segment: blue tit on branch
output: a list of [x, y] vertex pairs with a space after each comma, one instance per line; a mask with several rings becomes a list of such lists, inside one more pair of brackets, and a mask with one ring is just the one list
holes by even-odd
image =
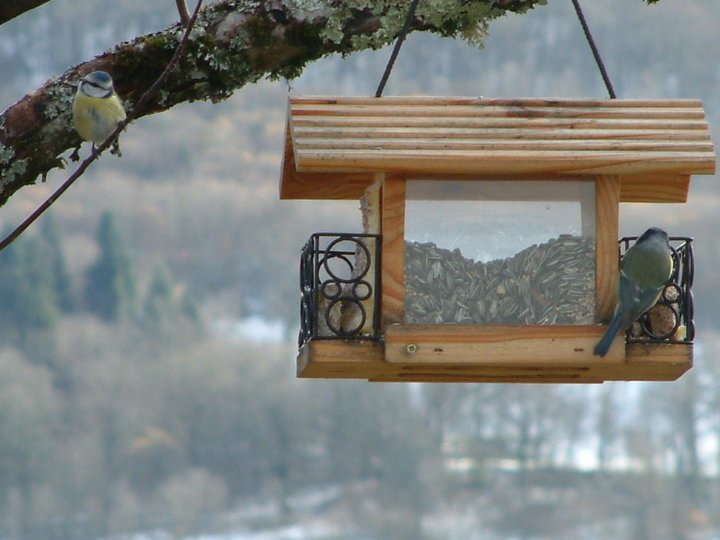
[[649, 228], [624, 255], [621, 262], [618, 289], [618, 299], [613, 318], [607, 330], [594, 349], [594, 355], [605, 356], [618, 333], [625, 330], [657, 302], [671, 276], [673, 269], [672, 251], [667, 233], [660, 228]]
[[[79, 135], [86, 141], [91, 141], [94, 145], [98, 145], [105, 141], [110, 134], [115, 130], [118, 124], [127, 117], [121, 101], [114, 90], [112, 78], [109, 74], [103, 71], [95, 71], [81, 79], [73, 104], [73, 116], [74, 126]], [[111, 152], [120, 156], [119, 144], [115, 140]]]

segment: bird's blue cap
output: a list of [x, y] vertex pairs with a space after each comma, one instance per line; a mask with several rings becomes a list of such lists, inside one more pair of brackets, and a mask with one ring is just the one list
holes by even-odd
[[96, 81], [102, 83], [108, 83], [112, 81], [111, 76], [107, 72], [103, 71], [95, 71], [86, 76], [86, 78], [90, 78]]
[[638, 240], [638, 242], [642, 242], [652, 236], [660, 235], [666, 238], [668, 237], [667, 233], [664, 230], [657, 227], [651, 227], [642, 234]]

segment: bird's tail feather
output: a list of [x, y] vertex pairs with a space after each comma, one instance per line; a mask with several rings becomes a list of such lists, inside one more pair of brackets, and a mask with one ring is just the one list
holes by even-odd
[[593, 353], [602, 357], [606, 355], [613, 341], [620, 330], [622, 323], [622, 317], [616, 314], [605, 333], [595, 347]]

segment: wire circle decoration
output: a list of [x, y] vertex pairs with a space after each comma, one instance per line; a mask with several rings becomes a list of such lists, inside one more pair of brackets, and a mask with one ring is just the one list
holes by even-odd
[[[369, 248], [360, 239], [350, 236], [340, 236], [328, 244], [319, 262], [319, 274], [325, 274], [329, 277], [322, 281], [320, 287], [320, 293], [328, 301], [324, 310], [324, 316], [326, 325], [335, 335], [344, 337], [355, 335], [364, 327], [367, 320], [367, 313], [362, 301], [368, 299], [372, 293], [372, 285], [363, 278], [369, 273], [371, 260]], [[358, 287], [364, 288], [363, 294], [358, 294]], [[349, 313], [353, 313], [352, 318], [345, 315]]]
[[314, 338], [330, 339], [335, 338], [376, 338], [378, 333], [379, 305], [375, 294], [379, 289], [379, 274], [378, 267], [380, 244], [380, 236], [364, 233], [315, 233], [304, 247], [300, 266], [302, 298], [300, 344]]

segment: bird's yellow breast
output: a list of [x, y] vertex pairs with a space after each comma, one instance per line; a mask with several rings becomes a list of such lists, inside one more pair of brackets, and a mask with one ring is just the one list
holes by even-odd
[[123, 106], [118, 97], [114, 94], [108, 98], [94, 98], [78, 92], [73, 105], [73, 117], [75, 129], [84, 140], [99, 144], [103, 142], [126, 116]]

